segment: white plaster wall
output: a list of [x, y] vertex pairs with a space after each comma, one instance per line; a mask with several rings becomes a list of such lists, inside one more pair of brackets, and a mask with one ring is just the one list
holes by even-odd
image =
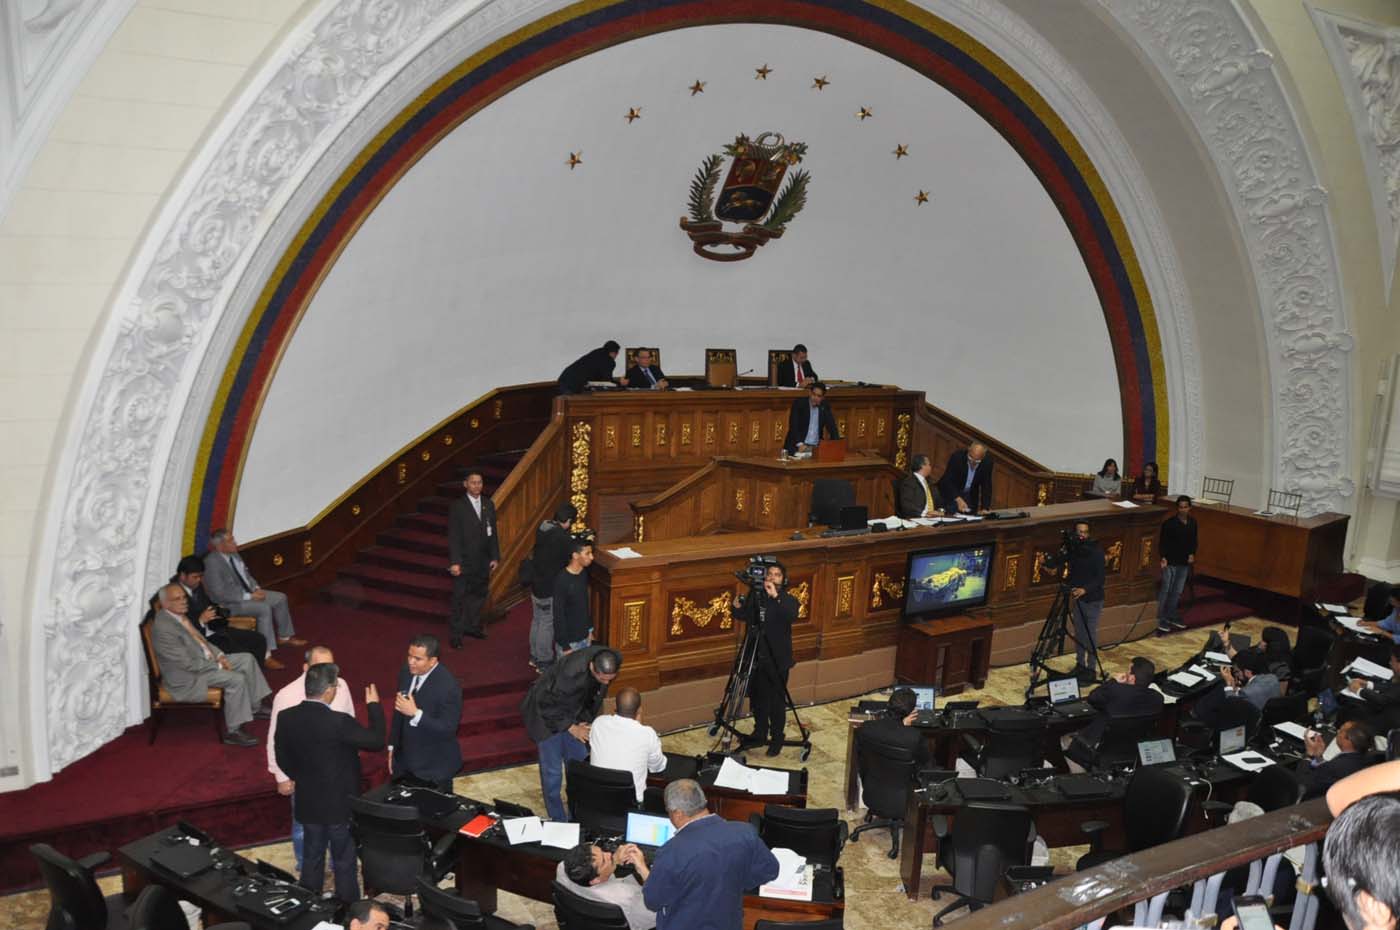
[[[887, 382], [926, 390], [931, 400], [1057, 469], [1081, 471], [1123, 454], [1119, 394], [1102, 310], [1068, 230], [1038, 181], [1005, 141], [957, 98], [903, 66], [831, 36], [783, 27], [721, 26], [666, 33], [600, 52], [538, 78], [472, 117], [414, 166], [364, 224], [320, 288], [285, 354], [257, 424], [241, 485], [234, 529], [248, 539], [302, 524], [413, 436], [495, 385], [553, 378], [573, 357], [607, 339], [660, 345], [667, 371], [698, 373], [706, 346], [738, 346], [740, 369], [765, 369], [767, 349], [805, 341], [822, 376]], [[699, 259], [676, 224], [699, 161], [741, 132], [773, 129], [810, 144], [811, 198], [788, 232], [745, 263], [721, 264]], [[582, 149], [583, 164], [572, 172], [563, 164], [568, 152]], [[692, 98], [685, 87], [698, 77], [708, 81], [704, 94]], [[643, 118], [628, 126], [621, 116], [640, 105]], [[756, 82], [752, 69], [766, 62], [774, 72]], [[810, 88], [815, 74], [831, 78], [824, 92]], [[908, 143], [910, 157], [895, 161], [895, 143]], [[876, 114], [862, 123], [854, 115], [862, 105]], [[918, 207], [912, 198], [921, 187], [931, 202]]]

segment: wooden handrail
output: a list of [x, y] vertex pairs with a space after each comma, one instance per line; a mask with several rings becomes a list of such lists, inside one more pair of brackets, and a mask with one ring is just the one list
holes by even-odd
[[1324, 798], [1320, 798], [1154, 847], [1057, 880], [1024, 894], [1012, 896], [958, 920], [958, 930], [1070, 930], [1159, 894], [1291, 848], [1322, 840], [1332, 819]]
[[675, 484], [650, 497], [633, 502], [631, 506], [634, 512], [644, 514], [679, 497], [689, 493], [697, 484], [702, 482], [715, 471], [718, 466], [718, 461], [712, 461]]
[[918, 409], [919, 416], [931, 424], [953, 432], [963, 434], [969, 442], [973, 440], [983, 443], [999, 462], [1013, 464], [1025, 471], [1042, 473], [1048, 477], [1052, 474], [1050, 469], [1002, 441], [976, 428], [933, 404], [926, 402], [923, 407]]
[[501, 553], [501, 560], [489, 586], [494, 608], [501, 609], [523, 598], [525, 591], [518, 584], [519, 564], [532, 551], [536, 527], [563, 502], [567, 488], [567, 448], [564, 418], [556, 402], [551, 420], [492, 496], [496, 509]]

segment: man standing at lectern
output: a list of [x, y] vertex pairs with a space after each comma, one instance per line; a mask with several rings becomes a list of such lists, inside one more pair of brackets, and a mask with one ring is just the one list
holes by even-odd
[[987, 456], [987, 448], [983, 443], [974, 441], [964, 450], [957, 450], [950, 457], [944, 472], [938, 483], [938, 490], [948, 510], [960, 513], [984, 513], [992, 507], [992, 484], [991, 480], [993, 461]]
[[810, 383], [808, 398], [794, 399], [790, 412], [787, 435], [784, 444], [784, 450], [788, 453], [803, 452], [815, 448], [823, 433], [830, 439], [839, 439], [837, 427], [829, 407], [824, 402], [826, 387], [822, 382], [814, 381]]
[[934, 516], [938, 508], [938, 502], [930, 480], [932, 466], [928, 455], [916, 453], [911, 460], [911, 472], [900, 480], [897, 490], [896, 512], [899, 517], [906, 519]]
[[480, 472], [468, 472], [464, 482], [465, 495], [451, 504], [449, 511], [449, 572], [453, 579], [450, 625], [451, 647], [460, 650], [464, 635], [480, 639], [487, 638], [481, 627], [481, 613], [489, 591], [490, 574], [499, 566], [500, 554], [494, 506], [490, 499], [483, 496], [484, 479]]

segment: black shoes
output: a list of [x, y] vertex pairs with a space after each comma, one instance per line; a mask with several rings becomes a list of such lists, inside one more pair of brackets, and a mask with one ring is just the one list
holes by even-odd
[[455, 650], [459, 650], [463, 647], [463, 642], [461, 638], [456, 636], [450, 637], [450, 647]]
[[780, 755], [784, 745], [780, 742], [778, 743], [774, 743], [769, 745], [766, 751], [766, 755], [769, 757], [775, 757]]
[[483, 640], [487, 638], [485, 632], [479, 629], [471, 630], [466, 631], [466, 635], [473, 637], [473, 638]]
[[250, 735], [242, 731], [240, 727], [227, 731], [222, 740], [223, 744], [245, 747], [253, 747], [258, 745], [258, 740]]

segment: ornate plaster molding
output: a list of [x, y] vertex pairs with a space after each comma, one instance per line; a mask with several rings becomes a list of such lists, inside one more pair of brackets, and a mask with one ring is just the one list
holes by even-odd
[[1347, 321], [1333, 225], [1297, 113], [1275, 69], [1274, 56], [1264, 49], [1235, 0], [1098, 0], [1109, 15], [1157, 67], [1211, 155], [1230, 198], [1253, 269], [1268, 350], [1272, 393], [1273, 486], [1304, 495], [1304, 512], [1346, 511], [1355, 489], [1351, 459], [1352, 338]]
[[1386, 293], [1390, 292], [1400, 240], [1400, 28], [1393, 28], [1308, 7], [1342, 87], [1364, 162], [1375, 215]]

